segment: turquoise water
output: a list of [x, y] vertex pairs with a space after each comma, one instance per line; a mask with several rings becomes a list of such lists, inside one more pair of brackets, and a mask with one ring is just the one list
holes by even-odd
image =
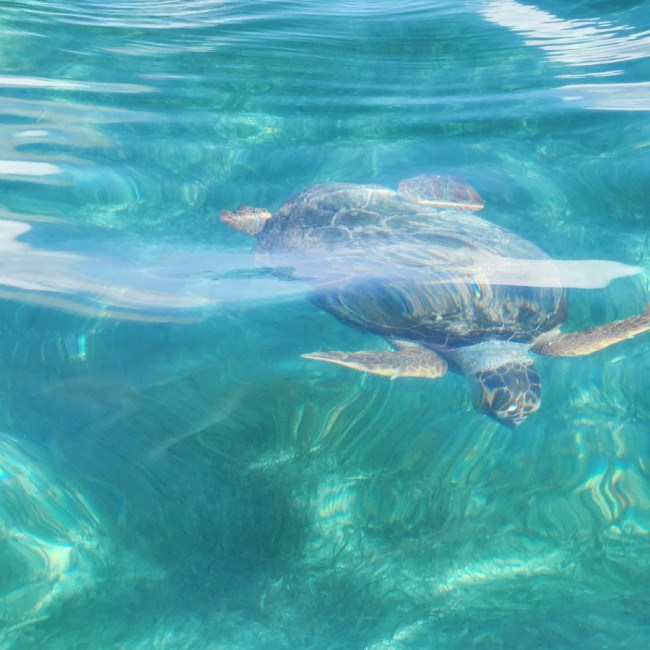
[[[513, 431], [475, 411], [464, 377], [450, 373], [435, 381], [408, 379], [393, 381], [299, 358], [305, 351], [378, 347], [381, 341], [344, 325], [309, 302], [304, 286], [265, 276], [250, 256], [252, 240], [220, 224], [219, 211], [246, 204], [277, 209], [284, 199], [317, 182], [397, 183], [424, 171], [451, 174], [469, 181], [487, 203], [481, 215], [525, 237], [559, 260], [610, 260], [644, 269], [603, 287], [570, 289], [570, 327], [582, 328], [641, 312], [648, 300], [650, 173], [650, 5], [644, 1], [521, 4], [512, 0], [434, 2], [146, 0], [4, 1], [0, 10], [0, 359], [0, 648], [645, 648], [650, 638], [650, 396], [650, 333], [583, 358], [536, 358], [544, 386], [542, 409]], [[604, 266], [593, 262], [584, 275], [597, 286]]]

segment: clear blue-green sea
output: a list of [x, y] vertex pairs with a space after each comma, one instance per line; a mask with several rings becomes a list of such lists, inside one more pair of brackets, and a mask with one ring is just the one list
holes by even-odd
[[451, 371], [437, 380], [384, 377], [300, 358], [313, 351], [385, 349], [383, 339], [345, 325], [310, 301], [310, 286], [265, 272], [251, 255], [254, 239], [221, 223], [220, 212], [243, 204], [277, 210], [283, 201], [315, 183], [349, 182], [397, 188], [400, 181], [424, 173], [448, 174], [470, 183], [486, 203], [480, 216], [533, 242], [557, 261], [587, 260], [567, 281], [568, 332], [642, 313], [650, 297], [650, 4], [647, 0], [463, 0], [3, 0], [0, 4], [0, 650], [339, 649], [644, 649], [650, 646], [650, 332], [576, 359], [535, 356], [543, 384], [542, 407], [517, 428], [507, 428], [474, 409], [466, 378]]

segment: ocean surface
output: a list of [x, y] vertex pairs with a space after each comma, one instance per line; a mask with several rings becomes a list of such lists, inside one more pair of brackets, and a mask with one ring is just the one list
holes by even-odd
[[650, 1], [380, 0], [140, 0], [2, 0], [0, 12], [0, 649], [286, 649], [648, 648], [650, 634], [650, 333], [578, 358], [535, 357], [543, 384], [543, 406], [517, 429], [506, 428], [474, 409], [466, 378], [451, 372], [438, 379], [388, 378], [300, 358], [311, 351], [383, 349], [381, 338], [352, 329], [311, 303], [308, 285], [264, 272], [251, 254], [254, 238], [221, 224], [220, 212], [243, 204], [277, 210], [285, 199], [316, 183], [348, 182], [397, 188], [400, 181], [424, 173], [448, 174], [470, 183], [486, 202], [481, 217], [511, 230], [566, 263], [569, 315], [565, 330], [581, 329], [643, 312], [650, 293]]

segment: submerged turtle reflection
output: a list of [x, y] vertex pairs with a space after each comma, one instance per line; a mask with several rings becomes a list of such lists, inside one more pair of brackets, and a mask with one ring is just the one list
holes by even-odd
[[549, 271], [549, 257], [535, 245], [509, 231], [472, 214], [483, 207], [483, 201], [470, 186], [454, 178], [426, 174], [401, 182], [397, 192], [377, 185], [334, 184], [313, 186], [285, 201], [274, 216], [265, 210], [242, 206], [236, 211], [222, 211], [222, 222], [259, 238], [254, 254], [269, 269], [282, 266], [284, 276], [289, 259], [292, 277], [313, 284], [312, 301], [352, 327], [384, 337], [394, 349], [384, 350], [314, 352], [303, 356], [389, 377], [440, 377], [449, 369], [466, 375], [472, 387], [476, 407], [505, 425], [517, 426], [541, 404], [541, 381], [530, 352], [548, 356], [579, 356], [591, 353], [650, 329], [650, 306], [643, 314], [579, 332], [560, 334], [559, 327], [567, 318], [566, 297], [561, 278], [538, 280], [509, 281], [521, 268], [529, 276]]

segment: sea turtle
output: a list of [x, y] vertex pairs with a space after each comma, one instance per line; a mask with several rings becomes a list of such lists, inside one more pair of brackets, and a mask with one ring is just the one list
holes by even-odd
[[316, 185], [285, 201], [274, 216], [266, 210], [244, 206], [221, 214], [222, 222], [257, 237], [256, 258], [273, 272], [312, 284], [312, 299], [318, 306], [355, 328], [382, 336], [393, 349], [346, 352], [341, 351], [304, 353], [303, 358], [332, 362], [362, 371], [391, 377], [441, 377], [449, 369], [464, 374], [471, 383], [475, 407], [504, 424], [516, 427], [540, 407], [541, 380], [530, 352], [548, 356], [583, 356], [650, 329], [650, 306], [640, 315], [577, 332], [560, 333], [559, 326], [566, 320], [566, 296], [560, 281], [538, 281], [511, 282], [508, 278], [519, 277], [503, 270], [522, 268], [530, 275], [547, 275], [552, 262], [540, 248], [511, 232], [472, 214], [483, 207], [483, 201], [469, 185], [450, 177], [426, 174], [401, 182], [397, 191], [374, 185], [336, 184]]

